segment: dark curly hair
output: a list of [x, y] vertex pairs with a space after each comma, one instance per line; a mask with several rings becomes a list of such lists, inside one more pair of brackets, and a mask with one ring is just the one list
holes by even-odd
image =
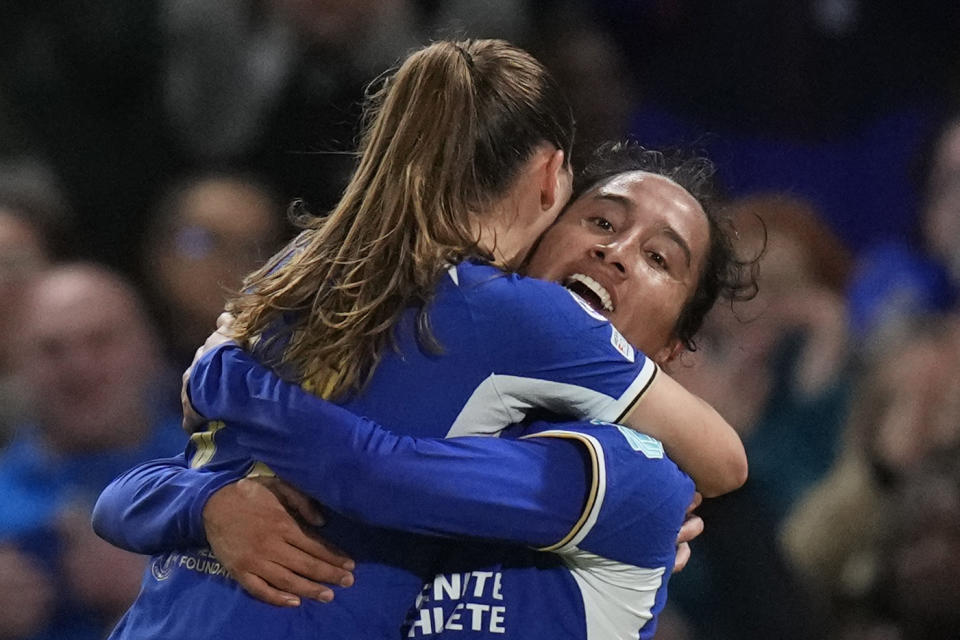
[[734, 247], [735, 230], [729, 220], [721, 216], [716, 208], [715, 167], [710, 159], [681, 150], [660, 151], [648, 149], [632, 141], [607, 142], [594, 151], [586, 166], [575, 179], [573, 199], [623, 173], [641, 171], [666, 177], [687, 191], [702, 206], [709, 224], [710, 243], [707, 256], [694, 293], [681, 311], [676, 327], [676, 335], [688, 350], [696, 351], [695, 336], [702, 326], [705, 317], [719, 298], [736, 301], [753, 299], [757, 292], [757, 273], [759, 260], [767, 241], [764, 233], [763, 245], [753, 258], [740, 259]]

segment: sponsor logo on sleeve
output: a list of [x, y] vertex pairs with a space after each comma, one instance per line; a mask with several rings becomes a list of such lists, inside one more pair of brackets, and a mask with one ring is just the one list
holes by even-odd
[[635, 352], [632, 346], [620, 333], [616, 328], [611, 325], [611, 345], [632, 364], [635, 360]]
[[632, 449], [641, 453], [646, 457], [650, 459], [662, 459], [664, 456], [664, 451], [662, 443], [658, 440], [650, 436], [643, 434], [621, 425], [617, 425], [618, 429], [628, 442]]

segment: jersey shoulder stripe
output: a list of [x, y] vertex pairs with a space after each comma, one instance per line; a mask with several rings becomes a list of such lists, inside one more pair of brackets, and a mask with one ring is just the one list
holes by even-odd
[[587, 497], [582, 514], [571, 530], [562, 539], [555, 543], [538, 549], [540, 551], [560, 553], [574, 549], [588, 534], [596, 522], [603, 504], [606, 493], [606, 463], [602, 446], [593, 436], [575, 431], [553, 429], [525, 435], [521, 439], [540, 437], [548, 437], [570, 439], [575, 440], [584, 446], [588, 454], [591, 467], [591, 479]]
[[650, 359], [644, 359], [644, 363], [638, 376], [610, 408], [603, 417], [598, 415], [597, 419], [608, 422], [620, 422], [626, 419], [632, 412], [651, 386], [659, 370], [658, 366]]
[[694, 492], [693, 481], [667, 457], [658, 441], [622, 426], [598, 421], [587, 423], [534, 423], [523, 437], [561, 437], [576, 440], [588, 454], [590, 462], [589, 472], [593, 474], [586, 486], [595, 485], [575, 531], [556, 544], [544, 549], [561, 553], [582, 550], [637, 566], [659, 566], [672, 563], [675, 552], [675, 540]]
[[[595, 419], [613, 421], [629, 413], [650, 386], [658, 368], [651, 360], [646, 359], [624, 390], [617, 393], [617, 381], [602, 380], [602, 372], [596, 379], [576, 380], [573, 375], [565, 377], [562, 372], [544, 373], [543, 377], [492, 373], [479, 384], [464, 404], [446, 435], [450, 437], [473, 435], [495, 435], [508, 425], [522, 422], [533, 409], [543, 410], [565, 418], [578, 420]], [[598, 387], [610, 392], [599, 391]]]
[[666, 587], [675, 556], [676, 536], [693, 493], [693, 482], [664, 454], [659, 441], [619, 425], [593, 421], [592, 423], [534, 424], [528, 427], [535, 431], [523, 437], [562, 437], [575, 439], [588, 450], [597, 491], [591, 493], [576, 529], [559, 544], [545, 549], [557, 553], [576, 586], [582, 601], [586, 640], [605, 640], [615, 638], [648, 640], [655, 633], [656, 619], [666, 600]]

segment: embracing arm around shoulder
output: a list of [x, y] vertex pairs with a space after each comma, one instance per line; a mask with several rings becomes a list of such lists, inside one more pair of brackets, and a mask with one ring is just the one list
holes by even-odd
[[541, 408], [568, 419], [594, 419], [622, 423], [661, 440], [676, 463], [692, 477], [703, 496], [715, 496], [737, 489], [746, 480], [747, 464], [744, 449], [736, 432], [713, 408], [658, 369], [651, 358], [634, 348], [605, 317], [596, 312], [574, 294], [556, 284], [527, 279], [501, 279], [465, 293], [475, 324], [473, 328], [490, 371], [509, 375], [496, 376], [497, 398], [522, 419], [522, 412], [530, 407]]
[[238, 444], [254, 459], [263, 462], [281, 478], [335, 511], [374, 525], [433, 535], [477, 537], [542, 546], [562, 537], [580, 517], [589, 476], [577, 446], [564, 442], [525, 442], [496, 438], [415, 438], [395, 433], [282, 379], [233, 344], [210, 351], [197, 361], [189, 384], [191, 401], [201, 414], [225, 419]]
[[698, 490], [706, 497], [714, 497], [737, 489], [746, 481], [748, 469], [747, 459], [742, 442], [732, 426], [727, 423], [713, 407], [683, 387], [663, 371], [658, 371], [655, 377], [621, 422], [640, 432], [653, 436], [662, 442], [671, 457], [695, 482]]
[[92, 513], [92, 525], [97, 534], [115, 546], [135, 553], [152, 554], [180, 548], [197, 547], [207, 545], [202, 522], [202, 512], [208, 498], [219, 489], [244, 477], [249, 465], [234, 467], [216, 464], [209, 470], [189, 469], [183, 454], [173, 457], [147, 461], [127, 471], [110, 483], [101, 493]]

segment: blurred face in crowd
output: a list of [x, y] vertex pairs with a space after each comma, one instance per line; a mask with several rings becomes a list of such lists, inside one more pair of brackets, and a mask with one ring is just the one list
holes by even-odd
[[864, 429], [873, 431], [868, 434], [871, 453], [890, 470], [904, 472], [919, 463], [932, 451], [960, 443], [960, 427], [956, 418], [960, 413], [960, 381], [955, 373], [960, 369], [960, 351], [951, 339], [940, 336], [922, 336], [911, 338], [890, 357], [885, 359], [872, 373], [875, 380], [873, 391], [876, 402], [871, 402], [865, 419], [861, 420]]
[[716, 348], [736, 349], [740, 351], [739, 358], [749, 354], [749, 359], [740, 361], [745, 366], [762, 366], [771, 355], [784, 334], [794, 327], [783, 314], [790, 315], [789, 304], [798, 300], [798, 293], [807, 292], [816, 285], [809, 255], [802, 243], [788, 234], [773, 230], [768, 232], [763, 254], [760, 258], [757, 279], [758, 288], [757, 295], [752, 299], [738, 302], [736, 309], [728, 305], [718, 306], [711, 314], [707, 331], [715, 341], [711, 344]]
[[709, 225], [702, 207], [687, 191], [669, 179], [653, 174], [637, 171], [621, 174], [594, 188], [570, 204], [554, 226], [545, 233], [530, 262], [528, 272], [532, 276], [562, 283], [615, 325], [628, 340], [659, 363], [664, 364], [677, 353], [676, 325], [681, 311], [696, 290], [709, 247]]
[[159, 239], [151, 257], [158, 288], [173, 312], [185, 323], [201, 322], [203, 327], [202, 340], [223, 308], [226, 298], [240, 288], [243, 276], [257, 267], [272, 253], [280, 233], [279, 216], [270, 198], [258, 189], [239, 180], [227, 178], [211, 178], [189, 187], [179, 198], [169, 232]]
[[776, 296], [787, 295], [803, 287], [813, 284], [813, 277], [808, 255], [801, 243], [786, 234], [770, 234], [761, 261], [761, 267], [758, 277], [758, 296]]
[[155, 340], [134, 292], [121, 279], [106, 271], [90, 266], [57, 267], [43, 275], [30, 291], [25, 310], [25, 371], [37, 415], [52, 442], [63, 450], [91, 450], [135, 442], [141, 434], [147, 417], [144, 409], [149, 385], [154, 379], [157, 356]]

